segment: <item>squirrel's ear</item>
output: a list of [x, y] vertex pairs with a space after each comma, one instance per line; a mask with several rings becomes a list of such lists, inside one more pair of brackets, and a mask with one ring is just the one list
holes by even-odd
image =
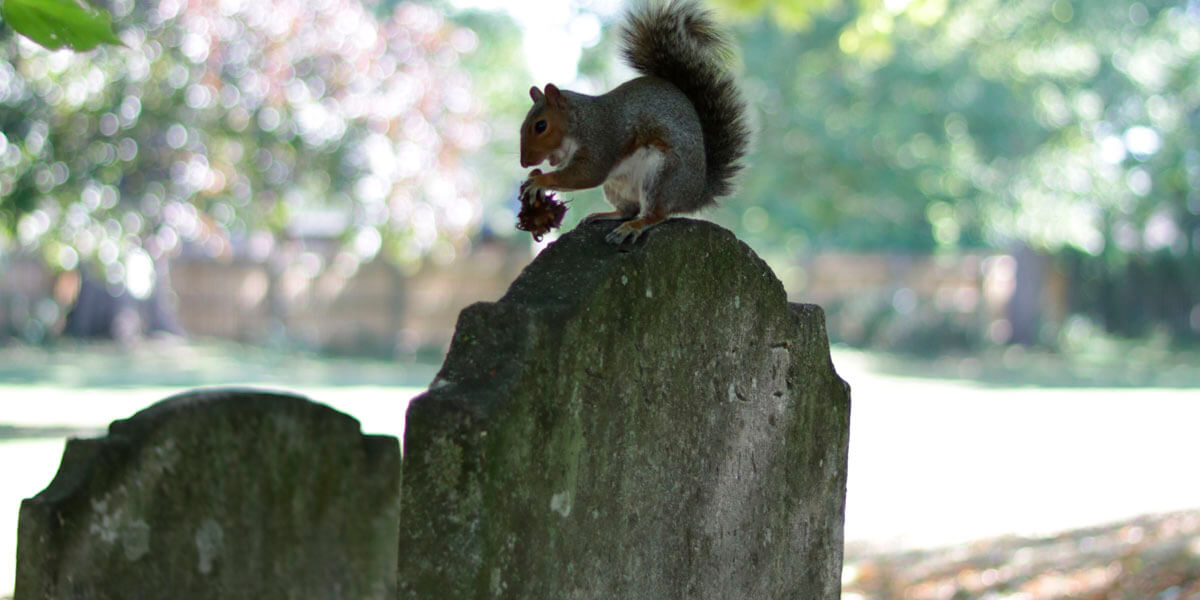
[[547, 83], [545, 87], [545, 94], [548, 104], [557, 108], [562, 109], [566, 109], [566, 101], [560, 90], [553, 83]]
[[543, 93], [539, 90], [537, 86], [532, 86], [529, 91], [531, 97], [534, 102], [540, 102], [544, 97]]

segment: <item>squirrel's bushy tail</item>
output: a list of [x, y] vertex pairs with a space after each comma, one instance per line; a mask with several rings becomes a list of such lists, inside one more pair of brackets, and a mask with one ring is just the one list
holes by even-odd
[[642, 74], [656, 76], [671, 82], [683, 91], [699, 115], [705, 147], [706, 171], [706, 193], [711, 199], [732, 192], [732, 180], [742, 167], [738, 161], [746, 152], [750, 135], [745, 119], [745, 104], [732, 78], [722, 66], [723, 59], [729, 55], [729, 45], [723, 33], [718, 29], [710, 12], [689, 1], [668, 1], [644, 5], [631, 11], [622, 34], [624, 56], [631, 67]]

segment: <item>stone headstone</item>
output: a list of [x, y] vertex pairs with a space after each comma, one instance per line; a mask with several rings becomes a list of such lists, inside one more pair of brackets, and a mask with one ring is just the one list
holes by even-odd
[[112, 423], [106, 438], [69, 440], [57, 475], [47, 489], [22, 503], [19, 522], [15, 600], [254, 598], [393, 599], [395, 592], [396, 539], [401, 473], [398, 441], [393, 437], [362, 435], [355, 419], [300, 397], [249, 390], [224, 389], [192, 392], [167, 399], [127, 419]]
[[631, 248], [618, 250], [602, 240], [611, 223], [580, 226], [543, 251], [498, 302], [475, 304], [462, 312], [448, 357], [430, 389], [409, 406], [405, 440], [405, 489], [402, 501], [399, 572], [401, 599], [668, 599], [835, 599], [839, 597], [850, 392], [832, 368], [822, 312], [817, 306], [788, 304], [783, 287], [764, 262], [729, 232], [710, 223], [680, 219], [661, 224]]

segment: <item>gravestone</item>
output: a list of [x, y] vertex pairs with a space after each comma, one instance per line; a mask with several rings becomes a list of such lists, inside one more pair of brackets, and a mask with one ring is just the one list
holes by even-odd
[[48, 488], [20, 505], [15, 600], [233, 598], [394, 599], [401, 464], [398, 443], [394, 437], [362, 435], [357, 420], [300, 397], [249, 390], [221, 389], [194, 391], [162, 401], [127, 419], [112, 423], [105, 438], [68, 440], [59, 471]]
[[839, 597], [850, 391], [832, 368], [822, 312], [817, 306], [788, 304], [783, 287], [764, 262], [726, 230], [707, 222], [679, 219], [659, 225], [631, 248], [617, 249], [602, 240], [611, 222], [579, 226], [543, 251], [498, 302], [476, 304], [462, 311], [448, 357], [430, 389], [409, 406], [405, 438], [405, 488], [402, 500], [399, 571], [401, 599], [729, 599], [835, 599]]

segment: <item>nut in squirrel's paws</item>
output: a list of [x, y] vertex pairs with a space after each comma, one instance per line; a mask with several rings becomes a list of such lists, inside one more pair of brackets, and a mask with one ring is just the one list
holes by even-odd
[[[557, 200], [552, 192], [547, 192], [544, 188], [533, 186], [530, 180], [526, 180], [521, 186], [519, 193], [521, 208], [518, 217], [517, 229], [530, 232], [535, 241], [541, 241], [542, 237], [551, 229], [560, 227], [567, 208], [563, 202]], [[539, 174], [536, 169], [534, 174]]]
[[611, 244], [620, 245], [627, 241], [631, 243], [635, 242], [643, 233], [646, 229], [640, 221], [635, 219], [631, 221], [626, 221], [621, 223], [606, 235], [605, 240]]

